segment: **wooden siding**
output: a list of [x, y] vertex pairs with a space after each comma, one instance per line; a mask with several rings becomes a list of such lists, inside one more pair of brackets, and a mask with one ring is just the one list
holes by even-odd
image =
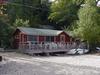
[[39, 41], [40, 43], [45, 41], [45, 37], [43, 36], [39, 36]]
[[[13, 42], [14, 48], [19, 48], [19, 44], [23, 43], [27, 43], [28, 41], [33, 41], [28, 39], [30, 38], [29, 37], [30, 35], [26, 35], [26, 34], [22, 32], [18, 29], [17, 29], [14, 34], [13, 37], [14, 37], [14, 41]], [[67, 34], [64, 32], [63, 32], [57, 36], [52, 36], [54, 37], [54, 41], [50, 41], [52, 42], [59, 43], [61, 42], [61, 36], [64, 35], [65, 36], [65, 40], [62, 42], [66, 43], [70, 42], [71, 37]], [[32, 35], [31, 36], [34, 38], [34, 36], [36, 37], [36, 40], [33, 40], [34, 41], [39, 43], [44, 42], [49, 42], [47, 41], [46, 40], [46, 36], [41, 36]], [[47, 35], [47, 37], [48, 37], [48, 36]]]
[[65, 42], [70, 42], [71, 37], [64, 32], [63, 32], [56, 37], [56, 42], [61, 42], [60, 39], [61, 35], [65, 35], [65, 41], [63, 42], [67, 43]]
[[16, 30], [14, 34], [13, 35], [13, 44], [14, 48], [18, 48], [20, 43], [27, 42], [27, 35], [21, 32], [19, 31], [21, 30]]

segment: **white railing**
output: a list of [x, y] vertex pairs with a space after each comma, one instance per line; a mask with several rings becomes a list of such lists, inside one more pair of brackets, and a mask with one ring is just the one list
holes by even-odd
[[26, 43], [27, 42], [24, 42], [19, 44], [19, 49], [23, 51], [24, 52], [29, 52], [33, 53], [37, 51], [41, 51], [39, 52], [43, 51], [41, 52], [46, 51], [52, 51], [50, 52], [55, 51], [65, 51], [73, 49], [76, 49], [80, 47], [80, 48], [84, 46], [78, 45], [74, 42], [72, 43], [62, 43], [58, 42], [58, 43], [51, 42], [39, 43], [35, 42], [37, 43], [30, 41]]
[[25, 49], [36, 50], [47, 49], [45, 50], [50, 49], [48, 50], [57, 49], [69, 49], [76, 48], [76, 44], [72, 43], [59, 43], [61, 42], [56, 43], [52, 42], [38, 43], [34, 43], [30, 41], [26, 43], [27, 42], [24, 42], [19, 44], [19, 49]]
[[19, 45], [19, 49], [32, 49], [36, 50], [41, 49], [50, 49], [48, 50], [55, 49], [65, 49], [70, 48], [70, 46], [71, 44], [66, 43], [68, 44], [64, 43], [58, 43], [50, 42], [52, 43], [45, 42], [47, 43], [35, 43], [37, 44], [31, 43], [20, 43]]

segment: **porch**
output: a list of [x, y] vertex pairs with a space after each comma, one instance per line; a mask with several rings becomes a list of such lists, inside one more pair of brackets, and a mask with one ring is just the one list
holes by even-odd
[[77, 48], [75, 44], [73, 43], [69, 43], [71, 42], [66, 43], [56, 42], [58, 43], [52, 42], [40, 42], [42, 43], [31, 41], [27, 41], [29, 42], [24, 42], [19, 44], [19, 49], [21, 52], [30, 54], [37, 53], [48, 53], [61, 52], [67, 52], [72, 49], [75, 48]]

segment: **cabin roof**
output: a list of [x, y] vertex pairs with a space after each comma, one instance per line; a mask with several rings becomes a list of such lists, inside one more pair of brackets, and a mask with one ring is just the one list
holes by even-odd
[[59, 30], [55, 30], [47, 29], [43, 29], [31, 28], [20, 27], [16, 28], [18, 29], [22, 32], [28, 35], [35, 35], [48, 36], [56, 36], [62, 33], [63, 32], [65, 31]]

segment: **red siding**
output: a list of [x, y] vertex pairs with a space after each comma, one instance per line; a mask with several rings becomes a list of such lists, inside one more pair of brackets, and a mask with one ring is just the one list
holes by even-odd
[[14, 48], [18, 48], [20, 40], [19, 37], [20, 39], [20, 34], [19, 36], [20, 32], [21, 31], [17, 30], [16, 31], [13, 36], [13, 44]]
[[[18, 48], [19, 44], [20, 43], [27, 42], [27, 36], [29, 36], [25, 34], [20, 32], [20, 30], [16, 30], [15, 34], [14, 32], [14, 40], [13, 42], [14, 48]], [[54, 36], [54, 42], [57, 42], [55, 43], [60, 42], [61, 42], [60, 39], [63, 34], [65, 37], [65, 42], [64, 40], [65, 43], [70, 42], [71, 37], [67, 34], [64, 32], [63, 32], [57, 36]], [[40, 43], [43, 42], [45, 42], [45, 36], [36, 36], [39, 38], [37, 38]], [[17, 35], [19, 37], [15, 38]], [[34, 38], [34, 35], [33, 36]]]
[[65, 37], [65, 42], [64, 40], [65, 43], [70, 42], [71, 37], [64, 32], [63, 32], [57, 36], [55, 36], [55, 40], [53, 41], [57, 42], [61, 42], [60, 39], [61, 35], [64, 35]]
[[45, 37], [43, 36], [39, 36], [39, 42], [43, 42], [45, 39]]
[[22, 33], [18, 30], [17, 29], [13, 36], [14, 37], [13, 40], [13, 44], [14, 48], [18, 48], [19, 47], [19, 43], [26, 42], [27, 42], [27, 35], [23, 33]]
[[19, 40], [20, 38], [20, 42], [27, 42], [27, 35], [22, 33], [18, 34], [20, 35]]
[[65, 43], [68, 42], [70, 42], [71, 37], [64, 32], [63, 32], [57, 36], [57, 42], [60, 42], [60, 37], [61, 35], [65, 35]]
[[56, 42], [60, 42], [60, 37], [58, 36], [56, 36]]

